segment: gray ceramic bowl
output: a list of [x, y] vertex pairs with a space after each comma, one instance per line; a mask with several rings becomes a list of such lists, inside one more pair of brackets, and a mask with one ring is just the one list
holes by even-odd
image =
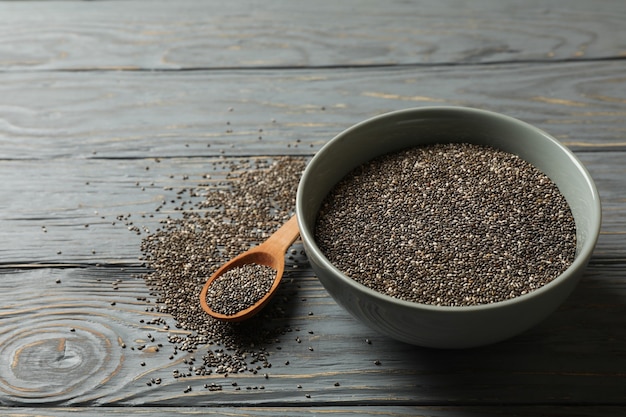
[[[301, 236], [312, 267], [321, 282], [333, 298], [356, 318], [372, 328], [395, 339], [421, 346], [443, 348], [464, 348], [489, 344], [509, 338], [520, 333], [541, 321], [557, 308], [571, 292], [582, 275], [596, 243], [601, 223], [601, 205], [594, 182], [580, 161], [566, 148], [546, 133], [526, 123], [497, 113], [461, 107], [427, 107], [398, 111], [378, 116], [360, 123], [341, 133], [326, 144], [309, 163], [302, 177], [297, 194], [296, 208]], [[445, 307], [408, 302], [384, 295], [358, 283], [343, 274], [321, 253], [314, 239], [315, 222], [322, 201], [335, 184], [354, 168], [382, 154], [419, 145], [450, 142], [465, 142], [492, 146], [518, 155], [548, 175], [557, 185], [569, 204], [575, 219], [577, 231], [577, 254], [573, 263], [565, 272], [548, 284], [528, 294], [508, 300], [486, 305], [458, 307]]]

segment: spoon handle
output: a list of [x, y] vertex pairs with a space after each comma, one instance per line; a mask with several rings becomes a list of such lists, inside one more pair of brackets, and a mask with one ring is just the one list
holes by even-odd
[[299, 235], [299, 230], [296, 216], [294, 215], [265, 241], [262, 245], [264, 250], [268, 252], [279, 253], [284, 253], [297, 238]]

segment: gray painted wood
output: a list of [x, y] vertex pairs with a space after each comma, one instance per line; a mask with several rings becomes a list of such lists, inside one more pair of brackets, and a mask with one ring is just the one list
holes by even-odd
[[10, 71], [64, 69], [77, 70], [120, 70], [222, 68], [328, 67], [409, 64], [430, 65], [440, 63], [466, 64], [521, 61], [549, 61], [611, 58], [624, 53], [624, 21], [626, 10], [621, 2], [569, 0], [566, 6], [559, 0], [531, 0], [522, 4], [484, 0], [468, 2], [462, 0], [438, 1], [323, 1], [309, 2], [244, 0], [236, 2], [206, 2], [191, 0], [173, 2], [133, 0], [121, 2], [44, 1], [35, 3], [7, 1], [0, 3], [0, 36], [4, 41], [0, 46], [0, 67]]
[[[3, 359], [0, 383], [3, 405], [213, 406], [348, 405], [482, 405], [496, 403], [526, 405], [622, 405], [624, 401], [624, 305], [626, 286], [618, 267], [593, 265], [575, 292], [560, 309], [535, 328], [511, 340], [483, 348], [455, 351], [423, 349], [386, 339], [358, 323], [332, 301], [309, 271], [290, 272], [281, 294], [288, 296], [286, 324], [295, 329], [268, 345], [272, 367], [254, 375], [250, 373], [201, 377], [173, 378], [172, 370], [187, 370], [184, 360], [217, 347], [202, 347], [193, 353], [180, 353], [169, 360], [174, 350], [167, 340], [167, 334], [176, 331], [173, 320], [165, 318], [172, 331], [147, 322], [162, 315], [148, 310], [155, 302], [139, 278], [137, 268], [111, 266], [75, 268], [2, 269], [1, 273], [2, 297], [0, 352]], [[212, 392], [203, 387], [212, 382], [223, 386], [222, 391]], [[153, 378], [162, 378], [161, 385], [145, 385]], [[237, 391], [231, 383], [236, 382], [241, 389]]]
[[[225, 165], [217, 164], [223, 157], [190, 157], [131, 159], [83, 159], [59, 158], [40, 160], [20, 160], [0, 161], [0, 222], [3, 238], [0, 242], [0, 265], [27, 266], [33, 264], [50, 264], [93, 265], [97, 263], [130, 265], [139, 263], [141, 239], [148, 233], [157, 229], [160, 221], [171, 215], [175, 216], [180, 197], [188, 200], [187, 193], [180, 192], [206, 182], [203, 175], [210, 174], [214, 183], [226, 176]], [[626, 258], [626, 246], [622, 244], [626, 226], [626, 208], [623, 203], [626, 173], [623, 152], [577, 152], [578, 156], [594, 178], [603, 204], [603, 224], [592, 262], [620, 261]], [[180, 148], [189, 153], [189, 148], [180, 143]], [[166, 205], [157, 212], [156, 210], [164, 201]]]
[[[626, 412], [626, 276], [624, 188], [625, 122], [624, 6], [621, 2], [533, 1], [516, 4], [487, 0], [434, 2], [262, 2], [134, 1], [64, 1], [0, 2], [0, 413], [4, 415], [296, 415], [481, 416], [485, 415], [620, 416]], [[309, 157], [338, 132], [363, 119], [387, 111], [422, 105], [460, 105], [486, 108], [518, 117], [550, 132], [576, 152], [597, 183], [603, 203], [603, 231], [584, 279], [564, 305], [540, 325], [509, 341], [476, 350], [444, 351], [416, 348], [384, 338], [355, 321], [332, 300], [307, 267], [289, 271], [283, 292], [289, 314], [283, 321], [293, 329], [268, 346], [273, 366], [267, 374], [174, 378], [171, 371], [185, 367], [184, 359], [206, 353], [207, 347], [169, 359], [173, 349], [166, 334], [177, 331], [173, 319], [152, 310], [155, 299], [139, 276], [145, 271], [139, 259], [141, 239], [169, 215], [176, 217], [179, 191], [201, 183], [208, 172], [216, 182], [226, 173], [216, 161], [291, 155]], [[165, 319], [170, 329], [148, 323], [156, 317]], [[208, 391], [203, 385], [222, 384], [222, 391]], [[146, 385], [158, 376], [163, 383]]]
[[457, 105], [483, 108], [505, 113], [537, 125], [577, 151], [626, 150], [623, 126], [626, 89], [623, 79], [624, 61], [540, 65], [522, 64], [510, 65], [413, 68], [262, 71], [126, 72], [46, 72], [2, 74], [0, 86], [0, 159], [98, 158], [153, 158], [158, 157], [281, 154], [312, 154], [337, 133], [366, 118], [385, 112], [416, 106]]

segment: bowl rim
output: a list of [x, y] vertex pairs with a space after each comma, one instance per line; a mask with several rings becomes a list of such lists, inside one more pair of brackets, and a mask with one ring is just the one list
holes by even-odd
[[313, 250], [320, 262], [344, 283], [359, 291], [388, 304], [392, 303], [409, 309], [451, 313], [463, 313], [496, 309], [521, 303], [538, 297], [571, 278], [573, 274], [585, 267], [592, 254], [599, 236], [602, 220], [602, 211], [600, 198], [595, 184], [589, 172], [572, 151], [548, 133], [522, 120], [497, 112], [469, 107], [457, 106], [426, 106], [409, 108], [383, 113], [366, 119], [342, 131], [327, 142], [312, 158], [307, 165], [302, 175], [300, 183], [305, 182], [310, 175], [310, 168], [330, 152], [333, 144], [352, 132], [370, 124], [392, 117], [417, 113], [438, 112], [461, 113], [479, 115], [498, 119], [521, 126], [532, 131], [551, 143], [567, 156], [572, 163], [582, 174], [591, 193], [591, 201], [593, 210], [589, 227], [590, 232], [571, 265], [559, 275], [546, 284], [525, 294], [509, 299], [486, 304], [481, 304], [465, 306], [446, 306], [414, 302], [386, 295], [368, 287], [347, 276], [334, 265], [327, 258], [318, 247], [314, 237], [314, 232], [306, 228], [303, 219], [303, 201], [304, 197], [299, 186], [296, 197], [296, 211], [301, 238], [309, 251]]

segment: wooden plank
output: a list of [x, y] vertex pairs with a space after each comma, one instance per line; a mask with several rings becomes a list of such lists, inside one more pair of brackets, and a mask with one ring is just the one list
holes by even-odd
[[567, 8], [559, 1], [525, 1], [523, 5], [487, 0], [473, 1], [470, 8], [463, 0], [440, 1], [329, 1], [305, 2], [248, 0], [239, 2], [151, 1], [134, 0], [121, 2], [46, 1], [42, 3], [0, 1], [0, 68], [7, 70], [113, 70], [282, 67], [394, 65], [398, 64], [479, 63], [609, 58], [625, 56], [624, 46], [626, 9], [621, 1], [567, 1]]
[[[626, 402], [623, 380], [626, 375], [626, 338], [622, 329], [626, 326], [626, 283], [623, 278], [623, 265], [593, 266], [565, 304], [540, 325], [513, 339], [491, 346], [466, 350], [421, 349], [380, 336], [354, 320], [332, 301], [316, 279], [304, 270], [289, 272], [277, 300], [289, 315], [274, 322], [292, 330], [265, 344], [272, 367], [253, 373], [174, 378], [174, 370], [188, 371], [185, 361], [220, 347], [203, 345], [193, 352], [176, 351], [166, 335], [178, 332], [172, 319], [154, 309], [155, 300], [138, 277], [139, 269], [117, 267], [13, 270], [0, 270], [0, 356], [0, 401], [3, 406], [112, 406], [217, 407], [254, 406], [272, 407], [305, 406], [347, 408], [358, 406], [473, 406], [497, 404], [619, 406]], [[206, 389], [205, 384], [221, 386], [219, 390]], [[147, 384], [160, 377], [161, 384]]]
[[95, 158], [148, 158], [182, 156], [203, 157], [225, 155], [312, 154], [337, 133], [366, 118], [385, 112], [410, 107], [434, 105], [459, 105], [489, 109], [517, 117], [546, 130], [576, 151], [626, 150], [624, 135], [626, 84], [624, 80], [625, 62], [548, 65], [517, 65], [416, 68], [218, 72], [130, 73], [126, 72], [84, 73], [0, 73], [0, 159]]
[[[176, 2], [134, 0], [121, 2], [0, 2], [0, 258], [0, 414], [19, 415], [117, 414], [346, 415], [624, 415], [626, 366], [624, 252], [624, 96], [624, 5], [616, 1], [530, 1], [521, 6], [486, 0], [437, 2], [318, 2], [303, 4], [286, 1], [217, 4], [187, 0]], [[274, 320], [293, 329], [267, 345], [273, 367], [258, 374], [173, 377], [173, 370], [189, 368], [185, 361], [215, 347], [175, 355], [166, 335], [179, 332], [173, 319], [155, 309], [155, 297], [139, 277], [139, 241], [166, 216], [180, 214], [174, 208], [187, 194], [178, 192], [203, 181], [208, 172], [216, 182], [226, 171], [222, 158], [288, 154], [310, 156], [337, 132], [369, 116], [404, 107], [435, 104], [477, 106], [507, 113], [546, 129], [577, 152], [597, 182], [604, 204], [604, 225], [591, 265], [578, 288], [561, 308], [536, 328], [505, 343], [464, 351], [441, 351], [417, 348], [389, 340], [360, 325], [332, 301], [307, 267], [290, 271], [282, 294], [287, 317]], [[214, 383], [223, 387], [214, 391], [203, 386]]]
[[174, 417], [181, 416], [222, 416], [226, 415], [236, 417], [270, 417], [277, 416], [304, 417], [324, 415], [329, 414], [335, 417], [360, 416], [415, 417], [434, 417], [457, 416], [461, 415], [469, 417], [490, 416], [516, 416], [521, 415], [529, 417], [551, 416], [582, 417], [623, 417], [625, 408], [617, 406], [590, 406], [582, 405], [573, 407], [555, 406], [514, 406], [498, 405], [496, 406], [440, 406], [420, 407], [398, 406], [328, 407], [185, 407], [181, 408], [165, 407], [144, 407], [122, 408], [118, 407], [76, 408], [72, 407], [54, 408], [0, 408], [0, 412], [9, 417], [50, 417], [79, 415], [84, 416], [105, 416], [151, 415], [158, 416], [165, 415]]
[[[280, 349], [270, 345], [273, 366], [268, 381], [260, 375], [172, 378], [173, 369], [186, 369], [183, 360], [199, 352], [169, 359], [172, 349], [163, 325], [146, 324], [162, 317], [173, 330], [173, 320], [151, 310], [155, 302], [141, 280], [136, 279], [140, 237], [127, 227], [157, 226], [159, 218], [176, 214], [179, 191], [205, 181], [207, 170], [216, 182], [229, 170], [223, 158], [166, 158], [160, 162], [145, 160], [64, 159], [3, 161], [5, 182], [0, 201], [9, 204], [2, 217], [3, 242], [2, 251], [5, 262], [13, 256], [15, 265], [4, 263], [0, 277], [0, 357], [11, 358], [0, 371], [3, 403], [18, 406], [33, 404], [100, 405], [219, 406], [249, 404], [279, 405], [434, 404], [478, 404], [510, 402], [529, 404], [571, 404], [573, 400], [590, 404], [620, 404], [625, 400], [622, 381], [626, 373], [624, 328], [626, 291], [622, 235], [623, 208], [620, 204], [624, 178], [621, 152], [584, 152], [579, 154], [596, 179], [608, 210], [599, 247], [583, 282], [564, 306], [541, 325], [514, 340], [482, 349], [454, 352], [419, 349], [383, 338], [354, 321], [329, 298], [308, 268], [291, 273], [299, 295], [290, 297], [288, 324], [301, 330], [282, 339]], [[225, 388], [217, 394], [202, 387], [213, 382]], [[148, 332], [156, 337], [147, 350], [137, 349], [146, 342]], [[151, 378], [163, 378], [163, 384], [147, 386]], [[167, 211], [153, 211], [167, 198]], [[602, 386], [601, 394], [587, 389], [589, 385]], [[231, 382], [237, 382], [244, 392], [234, 390]], [[295, 335], [302, 337], [304, 344], [295, 343]], [[264, 385], [264, 390], [245, 389]], [[389, 385], [394, 387], [393, 397], [389, 395]], [[61, 246], [62, 254], [52, 253]], [[159, 353], [153, 347], [162, 343]]]
[[[131, 265], [139, 263], [141, 239], [151, 231], [155, 231], [168, 216], [179, 216], [177, 209], [183, 202], [199, 200], [202, 196], [191, 198], [188, 190], [208, 182], [204, 175], [209, 174], [215, 184], [228, 173], [229, 160], [238, 162], [238, 158], [187, 158], [143, 159], [68, 159], [0, 161], [0, 227], [3, 236], [0, 241], [1, 265], [69, 264], [74, 265], [116, 264]], [[626, 258], [626, 209], [623, 202], [626, 174], [622, 152], [579, 152], [578, 155], [596, 182], [603, 205], [603, 226], [592, 262], [623, 262]]]

